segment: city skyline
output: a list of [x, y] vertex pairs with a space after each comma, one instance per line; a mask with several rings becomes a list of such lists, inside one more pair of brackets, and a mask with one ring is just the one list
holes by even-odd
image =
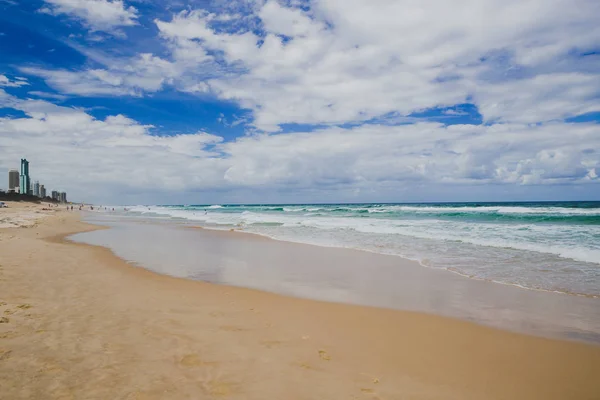
[[51, 199], [63, 203], [67, 203], [67, 193], [63, 191], [52, 191], [52, 196], [47, 198], [45, 184], [40, 184], [39, 180], [36, 180], [32, 185], [32, 179], [30, 173], [30, 163], [25, 157], [20, 160], [21, 165], [20, 170], [14, 169], [9, 169], [8, 174], [8, 188], [6, 193], [8, 193], [33, 196], [42, 199]]

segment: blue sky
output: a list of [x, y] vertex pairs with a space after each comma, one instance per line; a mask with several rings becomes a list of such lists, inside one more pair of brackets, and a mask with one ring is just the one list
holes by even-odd
[[33, 178], [51, 187], [69, 192], [72, 199], [118, 203], [295, 202], [422, 201], [600, 199], [600, 29], [594, 16], [600, 15], [600, 4], [593, 0], [508, 0], [422, 1], [379, 0], [376, 5], [365, 0], [275, 1], [182, 0], [178, 1], [133, 0], [0, 0], [0, 174], [16, 167], [21, 156], [30, 159]]

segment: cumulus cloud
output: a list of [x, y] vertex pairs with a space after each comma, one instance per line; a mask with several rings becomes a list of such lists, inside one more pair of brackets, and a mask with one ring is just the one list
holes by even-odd
[[600, 160], [600, 129], [597, 124], [571, 124], [556, 122], [533, 126], [527, 124], [469, 125], [446, 126], [436, 123], [421, 123], [397, 126], [369, 125], [346, 129], [334, 127], [311, 132], [249, 136], [226, 142], [222, 137], [205, 132], [187, 135], [157, 136], [152, 128], [120, 114], [98, 119], [82, 110], [59, 106], [42, 100], [22, 100], [0, 93], [0, 102], [25, 113], [26, 117], [0, 118], [0, 138], [3, 150], [0, 168], [11, 169], [20, 158], [26, 156], [32, 163], [32, 174], [49, 187], [67, 190], [73, 199], [85, 200], [91, 197], [122, 196], [144, 190], [166, 193], [215, 192], [259, 187], [265, 191], [293, 191], [298, 193], [321, 189], [340, 193], [347, 189], [377, 192], [392, 187], [396, 190], [413, 188], [417, 185], [491, 185], [500, 184], [533, 185], [562, 184], [582, 185], [599, 184]]
[[222, 149], [234, 160], [224, 178], [230, 182], [252, 184], [268, 184], [274, 182], [304, 186], [338, 184], [357, 186], [391, 182], [402, 186], [411, 182], [450, 183], [514, 183], [518, 184], [537, 183], [562, 183], [587, 182], [589, 173], [600, 166], [600, 159], [597, 153], [584, 151], [600, 144], [599, 129], [597, 125], [553, 123], [533, 128], [527, 125], [513, 124], [490, 126], [457, 125], [445, 126], [434, 122], [397, 126], [366, 125], [350, 129], [332, 128], [308, 133], [268, 135], [243, 138], [223, 145]]
[[77, 95], [141, 95], [171, 86], [181, 91], [214, 95], [226, 100], [232, 100], [253, 111], [255, 127], [265, 131], [278, 131], [282, 124], [291, 123], [335, 125], [365, 121], [391, 113], [402, 117], [431, 108], [474, 102], [486, 122], [543, 122], [600, 110], [597, 94], [600, 89], [600, 62], [597, 56], [580, 57], [600, 46], [600, 29], [595, 16], [600, 14], [600, 3], [594, 0], [577, 0], [575, 7], [569, 0], [461, 0], [450, 3], [442, 0], [427, 0], [419, 3], [391, 0], [380, 0], [376, 5], [364, 0], [323, 0], [310, 3], [310, 8], [270, 0], [253, 3], [244, 9], [252, 14], [243, 16], [226, 7], [221, 15], [197, 8], [175, 13], [170, 20], [154, 20], [169, 56], [141, 54], [129, 59], [112, 59], [104, 63], [107, 67], [76, 71], [24, 69], [28, 73], [43, 77], [57, 90]]
[[[310, 11], [285, 6], [273, 0], [269, 0], [255, 13], [262, 23], [263, 35], [247, 30], [232, 33], [214, 25], [215, 15], [199, 10], [176, 14], [171, 21], [156, 21], [162, 36], [182, 48], [195, 46], [221, 55], [224, 65], [242, 67], [239, 73], [230, 73], [204, 83], [221, 98], [236, 100], [254, 111], [256, 127], [273, 132], [283, 123], [336, 124], [365, 120], [392, 112], [403, 115], [429, 108], [475, 101], [486, 120], [541, 122], [599, 108], [593, 91], [598, 91], [598, 72], [580, 74], [575, 64], [563, 72], [557, 62], [600, 45], [600, 28], [594, 19], [600, 12], [600, 4], [592, 0], [578, 0], [576, 8], [567, 0], [540, 1], [463, 0], [456, 2], [429, 0], [418, 4], [391, 0], [379, 1], [376, 6], [362, 0], [330, 0], [311, 3]], [[566, 87], [569, 91], [564, 98], [559, 96]]]
[[17, 87], [26, 86], [30, 84], [27, 82], [26, 78], [18, 77], [13, 80], [9, 79], [7, 76], [3, 75], [0, 74], [0, 87]]
[[55, 15], [65, 14], [71, 17], [79, 20], [92, 31], [103, 31], [111, 33], [118, 33], [117, 28], [125, 26], [132, 26], [137, 24], [137, 10], [132, 6], [127, 7], [125, 3], [121, 0], [44, 0], [47, 6], [39, 11]]
[[50, 70], [38, 67], [20, 67], [21, 72], [41, 77], [53, 88], [64, 93], [86, 96], [90, 95], [111, 96], [127, 95], [134, 96], [139, 96], [146, 92], [152, 92], [160, 90], [164, 85], [172, 81], [173, 77], [179, 75], [177, 66], [170, 62], [150, 54], [141, 54], [130, 60], [112, 60], [110, 68], [106, 69], [90, 69], [78, 71], [62, 70]]
[[475, 97], [480, 111], [487, 121], [533, 123], [575, 116], [600, 110], [600, 102], [598, 98], [600, 91], [600, 74], [580, 73], [552, 73], [535, 76], [529, 79], [519, 79], [484, 85], [485, 90], [478, 91]]

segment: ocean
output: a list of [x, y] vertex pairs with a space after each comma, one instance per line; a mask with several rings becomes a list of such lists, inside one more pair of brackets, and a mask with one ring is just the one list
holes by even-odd
[[116, 212], [127, 216], [185, 221], [207, 228], [228, 230], [238, 229], [279, 240], [331, 247], [351, 248], [402, 257], [418, 261], [424, 267], [443, 269], [471, 278], [518, 286], [527, 289], [543, 290], [600, 298], [600, 202], [509, 202], [501, 203], [348, 204], [246, 205], [182, 205], [118, 207]]

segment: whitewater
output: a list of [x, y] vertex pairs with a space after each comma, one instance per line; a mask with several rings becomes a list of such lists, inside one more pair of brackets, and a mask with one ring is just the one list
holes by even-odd
[[600, 297], [600, 202], [543, 202], [534, 203], [362, 204], [236, 205], [190, 205], [118, 207], [116, 212], [134, 218], [157, 218], [189, 223], [213, 229], [237, 229], [281, 240], [331, 247], [351, 248], [403, 257], [417, 261], [426, 267], [445, 269], [475, 279], [480, 279], [532, 289]]

